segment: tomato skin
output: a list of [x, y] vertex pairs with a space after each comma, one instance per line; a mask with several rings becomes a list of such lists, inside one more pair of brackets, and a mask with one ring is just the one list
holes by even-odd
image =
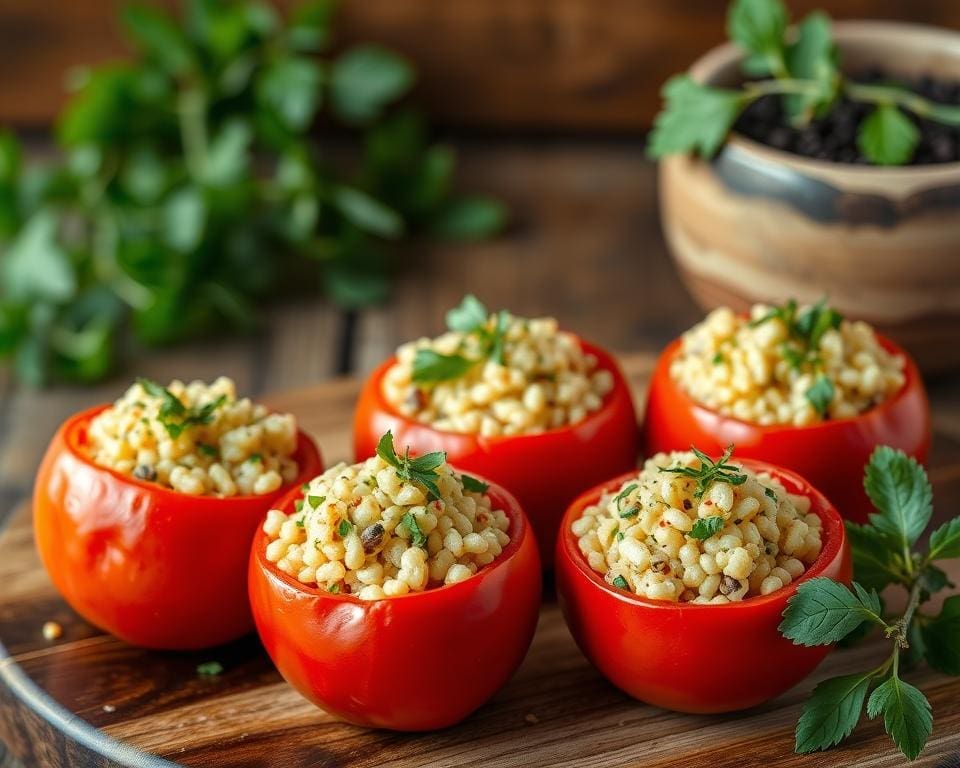
[[[253, 627], [244, 578], [251, 539], [268, 510], [292, 486], [288, 485], [272, 494], [226, 498], [190, 496], [146, 483], [94, 464], [83, 452], [88, 424], [107, 405], [100, 405], [69, 418], [56, 433], [38, 470], [33, 497], [34, 530], [37, 547], [50, 578], [65, 600], [90, 623], [132, 644], [154, 649], [191, 650], [222, 644], [250, 632]], [[296, 457], [301, 469], [295, 487], [323, 471], [320, 455], [310, 438], [299, 432]]]
[[687, 450], [693, 445], [711, 455], [719, 455], [729, 444], [736, 444], [735, 458], [754, 458], [792, 469], [805, 478], [829, 498], [845, 518], [860, 523], [866, 522], [873, 508], [863, 489], [864, 468], [876, 445], [888, 445], [902, 450], [922, 463], [926, 461], [931, 439], [930, 410], [922, 379], [915, 365], [902, 349], [886, 338], [878, 336], [881, 345], [890, 352], [904, 356], [906, 381], [900, 392], [865, 413], [853, 418], [825, 422], [805, 427], [756, 425], [723, 415], [696, 402], [679, 387], [670, 374], [669, 368], [680, 347], [680, 340], [673, 341], [660, 356], [649, 389], [643, 433], [646, 455], [673, 450]]
[[546, 569], [552, 565], [554, 542], [560, 517], [570, 501], [582, 491], [614, 473], [625, 471], [635, 465], [639, 439], [637, 420], [629, 388], [617, 363], [608, 352], [581, 340], [584, 351], [597, 357], [598, 367], [610, 371], [614, 379], [614, 388], [606, 397], [601, 408], [578, 423], [533, 435], [490, 437], [441, 431], [398, 414], [382, 394], [382, 379], [396, 359], [390, 358], [379, 366], [366, 381], [357, 405], [354, 422], [355, 460], [361, 461], [373, 455], [381, 435], [391, 429], [397, 448], [409, 446], [414, 455], [441, 450], [446, 451], [448, 461], [466, 472], [487, 477], [504, 486], [516, 496], [532, 524], [539, 542], [541, 559]]
[[[266, 535], [261, 531], [255, 539], [250, 555], [249, 574], [250, 602], [263, 645], [285, 679], [306, 698], [328, 712], [356, 725], [404, 731], [427, 731], [446, 727], [461, 721], [489, 699], [514, 673], [529, 649], [538, 618], [541, 593], [540, 563], [534, 535], [515, 498], [493, 483], [488, 491], [496, 508], [502, 508], [511, 519], [510, 542], [495, 561], [464, 582], [372, 602], [307, 586], [283, 573], [265, 559]], [[298, 494], [290, 493], [281, 508], [289, 513]]]
[[579, 496], [566, 513], [557, 542], [556, 569], [558, 599], [571, 632], [582, 652], [610, 682], [635, 698], [666, 709], [703, 714], [749, 709], [782, 693], [808, 675], [831, 650], [831, 646], [805, 648], [782, 637], [777, 629], [787, 602], [802, 581], [821, 575], [851, 584], [852, 561], [842, 519], [826, 498], [793, 472], [755, 461], [741, 462], [754, 471], [768, 470], [790, 491], [811, 498], [811, 510], [823, 520], [823, 551], [800, 579], [772, 594], [725, 605], [680, 604], [646, 599], [608, 585], [586, 562], [569, 527], [586, 507], [637, 474], [627, 473]]

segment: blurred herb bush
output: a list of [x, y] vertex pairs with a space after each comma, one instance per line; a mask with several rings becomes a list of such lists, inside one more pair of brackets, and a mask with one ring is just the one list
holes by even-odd
[[[248, 328], [257, 321], [255, 305], [294, 286], [321, 282], [336, 304], [353, 309], [385, 298], [393, 263], [389, 244], [414, 231], [459, 238], [480, 238], [498, 231], [506, 215], [501, 204], [488, 198], [451, 196], [455, 154], [446, 146], [429, 143], [421, 116], [395, 105], [411, 88], [415, 74], [408, 62], [384, 48], [361, 44], [331, 58], [329, 51], [334, 8], [331, 0], [312, 0], [297, 6], [285, 20], [265, 1], [185, 0], [180, 21], [154, 6], [130, 6], [122, 12], [123, 27], [136, 52], [135, 60], [86, 70], [73, 79], [75, 91], [58, 120], [56, 133], [63, 161], [23, 167], [20, 146], [10, 133], [0, 133], [0, 357], [10, 361], [20, 379], [36, 385], [54, 379], [94, 381], [108, 374], [132, 327], [135, 338], [149, 344], [168, 343], [221, 328]], [[321, 110], [334, 122], [360, 133], [363, 149], [347, 168], [334, 162], [312, 128]]]

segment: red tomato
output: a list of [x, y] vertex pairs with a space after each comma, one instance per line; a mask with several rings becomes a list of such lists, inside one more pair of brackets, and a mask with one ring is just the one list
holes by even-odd
[[[405, 731], [433, 730], [456, 724], [482, 705], [512, 676], [528, 650], [538, 618], [541, 589], [540, 565], [534, 536], [515, 498], [493, 483], [488, 491], [495, 508], [502, 508], [511, 519], [510, 542], [494, 562], [463, 582], [373, 602], [308, 586], [286, 575], [265, 559], [266, 535], [261, 531], [254, 540], [249, 567], [250, 602], [263, 645], [285, 679], [305, 697], [328, 712], [357, 725]], [[289, 513], [301, 493], [291, 492], [280, 507]]]
[[736, 445], [736, 458], [755, 458], [793, 469], [826, 495], [846, 519], [865, 523], [872, 507], [863, 489], [864, 468], [875, 446], [886, 445], [901, 449], [921, 462], [926, 461], [931, 437], [929, 404], [917, 367], [902, 349], [887, 339], [879, 337], [881, 345], [890, 352], [904, 356], [906, 381], [901, 391], [867, 412], [853, 418], [832, 420], [804, 427], [758, 425], [723, 415], [696, 402], [679, 387], [670, 374], [670, 364], [680, 347], [680, 340], [674, 341], [661, 354], [650, 386], [643, 432], [646, 452], [649, 456], [659, 451], [686, 450], [692, 445], [710, 455], [719, 454], [730, 444]]
[[761, 462], [743, 461], [752, 471], [768, 471], [791, 492], [811, 498], [811, 510], [822, 519], [823, 549], [819, 557], [798, 580], [773, 593], [723, 605], [708, 605], [650, 600], [607, 584], [586, 562], [569, 527], [586, 506], [596, 503], [604, 492], [617, 489], [626, 480], [637, 476], [631, 472], [586, 492], [573, 503], [565, 515], [557, 542], [556, 571], [558, 598], [569, 627], [582, 652], [607, 679], [633, 697], [666, 709], [695, 713], [717, 713], [749, 708], [781, 694], [809, 674], [829, 652], [830, 647], [803, 647], [782, 637], [777, 629], [787, 603], [801, 582], [822, 575], [850, 584], [852, 564], [842, 519], [826, 498], [796, 474]]
[[[73, 416], [57, 431], [40, 466], [34, 490], [34, 530], [38, 550], [52, 582], [70, 605], [89, 622], [132, 644], [159, 649], [197, 649], [224, 643], [249, 632], [253, 626], [243, 577], [253, 535], [269, 508], [292, 486], [287, 486], [271, 494], [225, 498], [185, 495], [96, 465], [88, 458], [87, 431], [91, 419], [107, 406], [99, 406]], [[301, 431], [295, 456], [301, 470], [296, 486], [322, 471], [321, 459], [313, 442]]]
[[516, 495], [535, 530], [544, 567], [551, 567], [558, 522], [567, 505], [577, 494], [615, 472], [625, 471], [635, 465], [638, 443], [636, 416], [628, 386], [615, 360], [604, 350], [581, 341], [584, 352], [597, 356], [598, 368], [610, 371], [614, 378], [614, 388], [607, 396], [601, 408], [575, 424], [530, 435], [490, 437], [442, 431], [398, 414], [383, 395], [381, 383], [386, 371], [397, 361], [393, 357], [380, 365], [369, 377], [361, 393], [354, 419], [355, 460], [360, 461], [374, 455], [379, 438], [390, 429], [398, 448], [410, 447], [412, 454], [446, 450], [448, 461], [464, 471], [493, 479]]

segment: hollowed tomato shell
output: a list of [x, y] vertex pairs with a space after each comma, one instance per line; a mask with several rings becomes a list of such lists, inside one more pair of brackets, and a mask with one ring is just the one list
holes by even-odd
[[557, 540], [556, 575], [559, 602], [571, 632], [582, 652], [610, 682], [635, 698], [666, 709], [694, 713], [717, 713], [751, 708], [782, 693], [810, 674], [829, 652], [831, 646], [807, 647], [794, 644], [780, 635], [778, 627], [788, 600], [802, 582], [821, 575], [849, 584], [853, 570], [842, 518], [828, 500], [795, 473], [760, 462], [742, 461], [750, 470], [771, 472], [790, 492], [805, 496], [811, 500], [811, 511], [821, 517], [823, 551], [798, 580], [771, 594], [722, 605], [709, 605], [650, 600], [612, 586], [589, 567], [570, 528], [586, 507], [597, 502], [605, 492], [615, 490], [637, 473], [627, 473], [585, 493], [568, 508]]
[[397, 361], [394, 357], [381, 364], [366, 381], [357, 406], [354, 423], [355, 460], [360, 461], [374, 455], [378, 439], [390, 429], [399, 448], [410, 447], [411, 453], [418, 454], [441, 450], [446, 451], [448, 461], [469, 473], [485, 476], [502, 485], [517, 497], [535, 530], [544, 567], [551, 566], [558, 523], [567, 505], [581, 492], [614, 473], [625, 471], [635, 465], [639, 439], [636, 418], [629, 388], [619, 367], [611, 355], [598, 347], [581, 341], [582, 350], [597, 357], [598, 367], [613, 374], [614, 386], [604, 399], [602, 407], [577, 423], [535, 434], [491, 437], [442, 431], [398, 414], [383, 395], [382, 382], [387, 370]]
[[155, 649], [197, 649], [221, 644], [250, 632], [253, 627], [244, 578], [252, 539], [270, 507], [289, 490], [323, 471], [319, 451], [308, 436], [300, 431], [295, 457], [300, 468], [298, 480], [270, 494], [224, 498], [186, 495], [95, 465], [88, 457], [87, 429], [92, 419], [108, 405], [101, 405], [73, 416], [60, 427], [47, 450], [36, 479], [33, 502], [35, 542], [50, 579], [67, 602], [89, 622], [129, 643]]
[[926, 461], [931, 439], [930, 410], [925, 390], [917, 367], [902, 349], [886, 338], [878, 337], [885, 350], [905, 358], [905, 383], [899, 392], [868, 411], [853, 418], [831, 420], [803, 427], [788, 425], [761, 426], [721, 414], [694, 401], [670, 375], [670, 364], [679, 351], [681, 342], [677, 340], [670, 344], [660, 356], [650, 385], [643, 431], [643, 440], [647, 456], [661, 451], [688, 450], [692, 444], [709, 455], [718, 455], [730, 444], [736, 445], [735, 458], [754, 458], [794, 470], [827, 496], [845, 518], [862, 524], [873, 509], [863, 489], [864, 469], [873, 450], [881, 444], [902, 450], [922, 463]]
[[[492, 483], [488, 492], [495, 508], [503, 509], [510, 518], [510, 542], [496, 560], [465, 581], [420, 592], [371, 601], [306, 585], [280, 571], [264, 557], [268, 538], [262, 531], [255, 538], [249, 561], [249, 593], [257, 628], [266, 650], [285, 679], [305, 697], [329, 713], [356, 725], [405, 731], [424, 731], [447, 727], [461, 721], [490, 698], [513, 675], [528, 650], [537, 623], [541, 592], [540, 564], [534, 535], [514, 496]], [[290, 513], [299, 494], [291, 492], [281, 508]]]

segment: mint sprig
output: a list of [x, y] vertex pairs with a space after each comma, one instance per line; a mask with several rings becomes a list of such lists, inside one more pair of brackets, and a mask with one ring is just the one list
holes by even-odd
[[857, 145], [868, 161], [878, 165], [900, 165], [911, 161], [921, 134], [907, 113], [948, 126], [960, 126], [960, 108], [929, 100], [896, 84], [873, 85], [854, 82], [842, 73], [839, 51], [833, 38], [829, 16], [820, 11], [809, 14], [791, 31], [788, 12], [782, 0], [735, 0], [729, 5], [727, 27], [728, 37], [743, 50], [741, 68], [745, 76], [762, 80], [748, 80], [735, 90], [698, 83], [685, 74], [670, 78], [662, 90], [664, 105], [654, 121], [647, 152], [655, 158], [682, 153], [697, 153], [708, 158], [714, 155], [726, 139], [740, 114], [753, 102], [766, 95], [780, 96], [785, 113], [794, 127], [801, 128], [829, 113], [841, 95], [848, 99], [869, 106], [871, 111], [858, 127]]
[[429, 384], [461, 378], [476, 365], [488, 359], [503, 365], [503, 342], [509, 321], [509, 314], [503, 310], [491, 316], [487, 309], [475, 296], [468, 294], [463, 299], [460, 305], [447, 312], [446, 320], [449, 330], [462, 333], [477, 339], [479, 355], [470, 357], [460, 354], [441, 354], [426, 348], [416, 350], [412, 370], [412, 381], [418, 384]]
[[693, 479], [697, 484], [694, 494], [695, 498], [701, 498], [714, 482], [725, 482], [731, 485], [740, 485], [747, 481], [747, 475], [738, 467], [728, 463], [734, 451], [734, 446], [730, 444], [724, 452], [721, 458], [715, 462], [693, 445], [691, 450], [701, 462], [699, 468], [681, 466], [666, 468], [660, 468], [660, 472], [672, 473]]
[[388, 464], [396, 469], [398, 475], [402, 480], [419, 485], [425, 488], [429, 497], [434, 500], [442, 498], [437, 484], [439, 474], [437, 470], [446, 460], [446, 453], [442, 451], [429, 453], [413, 458], [409, 456], [409, 446], [403, 456], [399, 456], [395, 450], [392, 432], [388, 431], [379, 440], [376, 451], [379, 456]]
[[[796, 752], [809, 752], [833, 747], [847, 737], [856, 726], [865, 708], [870, 719], [883, 716], [884, 727], [902, 753], [911, 761], [921, 753], [934, 725], [930, 705], [922, 692], [901, 678], [901, 667], [923, 661], [945, 674], [960, 675], [960, 594], [948, 598], [937, 616], [920, 610], [932, 594], [952, 585], [944, 572], [932, 561], [960, 555], [960, 518], [955, 518], [933, 532], [927, 552], [916, 552], [915, 546], [930, 522], [933, 500], [926, 472], [914, 459], [883, 445], [873, 452], [865, 473], [865, 486], [876, 509], [868, 525], [847, 524], [854, 560], [855, 583], [849, 588], [829, 578], [817, 578], [801, 583], [784, 612], [780, 632], [795, 643], [811, 646], [861, 639], [879, 626], [890, 643], [890, 654], [879, 665], [867, 671], [829, 679], [817, 684], [796, 727]], [[908, 592], [907, 606], [901, 615], [887, 615], [876, 590], [894, 583]]]

